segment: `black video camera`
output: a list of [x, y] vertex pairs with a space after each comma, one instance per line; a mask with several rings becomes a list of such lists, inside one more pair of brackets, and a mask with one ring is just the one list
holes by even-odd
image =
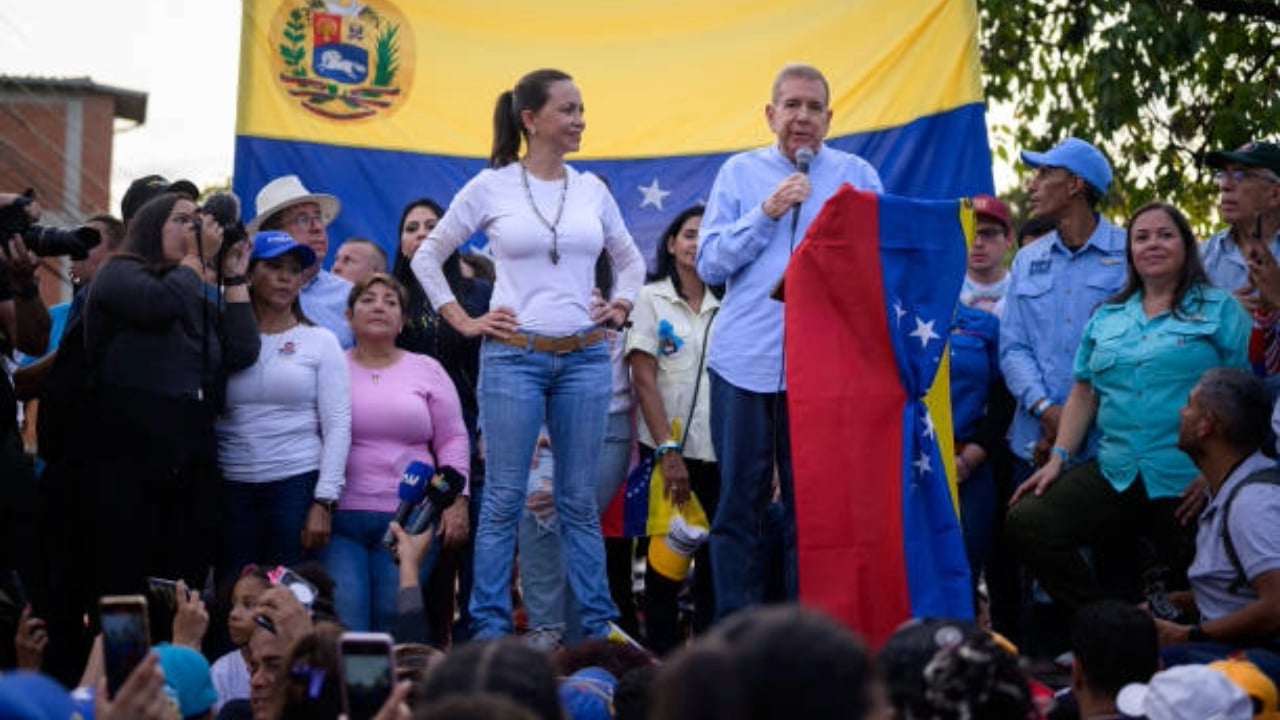
[[7, 254], [7, 240], [14, 234], [20, 235], [27, 248], [39, 256], [48, 257], [66, 255], [77, 261], [86, 258], [89, 250], [102, 240], [97, 229], [85, 226], [69, 229], [40, 226], [32, 223], [26, 209], [35, 199], [34, 189], [28, 189], [9, 205], [0, 209], [0, 247], [4, 247]]

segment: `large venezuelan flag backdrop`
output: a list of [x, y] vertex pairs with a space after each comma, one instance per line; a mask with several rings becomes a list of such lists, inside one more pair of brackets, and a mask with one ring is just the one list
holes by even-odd
[[344, 207], [330, 230], [331, 250], [351, 236], [370, 237], [393, 251], [400, 210], [412, 199], [427, 195], [446, 205], [463, 183], [484, 166], [489, 150], [495, 97], [529, 70], [550, 66], [572, 73], [583, 92], [588, 122], [581, 153], [569, 161], [606, 178], [646, 259], [665, 225], [683, 207], [704, 201], [717, 169], [730, 153], [771, 142], [763, 113], [777, 69], [789, 62], [808, 62], [822, 69], [831, 84], [833, 116], [829, 144], [862, 155], [878, 167], [889, 193], [945, 199], [993, 189], [976, 42], [977, 14], [974, 0], [788, 0], [648, 0], [644, 2], [557, 0], [244, 0], [234, 188], [251, 217], [256, 192], [274, 176], [297, 173], [310, 190], [336, 194]]

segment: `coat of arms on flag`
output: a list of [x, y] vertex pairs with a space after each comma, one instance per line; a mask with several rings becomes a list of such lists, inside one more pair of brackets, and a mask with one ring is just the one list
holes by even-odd
[[280, 88], [303, 108], [319, 116], [334, 120], [355, 120], [385, 114], [402, 103], [412, 67], [413, 40], [408, 37], [409, 27], [391, 4], [382, 0], [365, 4], [357, 0], [304, 0], [282, 4], [277, 13], [271, 35], [276, 44], [276, 71]]

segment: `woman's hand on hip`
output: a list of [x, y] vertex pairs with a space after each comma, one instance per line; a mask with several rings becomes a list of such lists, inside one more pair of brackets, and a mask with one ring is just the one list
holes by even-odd
[[477, 318], [467, 318], [460, 327], [455, 328], [463, 335], [471, 338], [483, 336], [499, 339], [506, 339], [519, 330], [515, 312], [509, 308], [499, 307]]
[[621, 329], [626, 323], [632, 309], [632, 304], [624, 299], [616, 299], [606, 302], [600, 294], [598, 289], [593, 289], [589, 308], [592, 321], [596, 324], [612, 329]]
[[325, 546], [329, 541], [331, 530], [331, 521], [330, 512], [324, 507], [318, 504], [312, 504], [307, 514], [301, 537], [302, 546], [306, 550], [316, 550]]

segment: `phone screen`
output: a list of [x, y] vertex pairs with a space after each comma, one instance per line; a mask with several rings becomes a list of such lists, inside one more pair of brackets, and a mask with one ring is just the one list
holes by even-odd
[[104, 659], [110, 697], [114, 696], [133, 670], [146, 656], [150, 648], [146, 600], [141, 596], [103, 597], [100, 604], [100, 613], [103, 639]]
[[346, 633], [341, 640], [341, 666], [344, 704], [349, 720], [369, 720], [376, 715], [390, 694], [393, 682], [393, 671], [391, 653], [391, 637], [377, 634]]

